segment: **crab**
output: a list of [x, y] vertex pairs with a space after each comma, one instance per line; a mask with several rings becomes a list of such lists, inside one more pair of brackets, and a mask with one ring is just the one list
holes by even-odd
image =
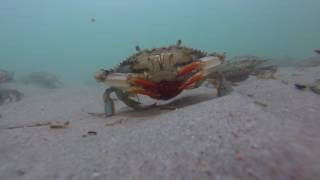
[[[224, 62], [225, 55], [216, 53], [208, 54], [199, 50], [186, 47], [181, 45], [181, 41], [179, 39], [176, 44], [171, 46], [158, 48], [141, 50], [139, 46], [135, 48], [137, 52], [122, 62], [116, 68], [107, 70], [101, 69], [95, 73], [94, 78], [97, 82], [102, 82], [110, 86], [105, 91], [103, 96], [105, 116], [111, 116], [115, 114], [115, 105], [111, 97], [112, 92], [116, 94], [117, 98], [133, 109], [141, 109], [141, 103], [133, 99], [138, 95], [144, 95], [157, 100], [168, 100], [177, 96], [185, 89], [193, 89], [199, 87], [206, 79], [209, 74], [215, 71], [218, 66]], [[222, 96], [228, 93], [228, 89], [224, 85], [224, 78], [218, 74], [217, 77], [218, 81], [217, 88], [218, 96]]]

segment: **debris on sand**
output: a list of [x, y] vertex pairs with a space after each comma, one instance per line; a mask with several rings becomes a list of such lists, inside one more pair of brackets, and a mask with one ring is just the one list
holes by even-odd
[[307, 89], [307, 85], [296, 83], [294, 84], [296, 89], [303, 90]]
[[40, 127], [47, 126], [51, 129], [56, 129], [67, 128], [70, 124], [70, 122], [68, 121], [62, 124], [58, 123], [45, 122], [43, 123], [38, 123], [27, 125], [23, 125], [8, 127], [4, 129], [7, 129], [9, 130], [14, 129], [18, 129], [32, 127]]
[[128, 119], [122, 118], [117, 120], [116, 120], [112, 122], [108, 123], [105, 124], [106, 127], [113, 126], [117, 124], [121, 124], [125, 121], [129, 120]]
[[22, 125], [9, 127], [5, 128], [10, 130], [13, 129], [17, 129], [29, 127], [37, 127], [48, 126], [52, 123], [48, 122], [44, 122], [46, 123], [37, 123], [29, 125]]
[[70, 122], [68, 121], [62, 124], [57, 124], [59, 123], [55, 124], [50, 124], [49, 127], [51, 129], [60, 129], [67, 128], [70, 124]]
[[315, 82], [310, 85], [310, 90], [313, 92], [317, 94], [320, 94], [320, 79], [317, 79]]
[[87, 133], [82, 135], [83, 139], [84, 138], [88, 136], [96, 136], [97, 134], [97, 132], [95, 131], [88, 131]]
[[317, 94], [320, 94], [320, 79], [315, 80], [313, 83], [310, 84], [307, 84], [295, 83], [295, 87], [300, 90], [306, 90], [308, 89]]
[[37, 85], [44, 88], [53, 89], [58, 88], [62, 86], [62, 82], [61, 82], [59, 77], [57, 75], [46, 72], [33, 72], [26, 76], [21, 79], [23, 83], [28, 84], [32, 84]]
[[88, 113], [89, 115], [100, 118], [105, 118], [105, 116], [106, 118], [105, 113], [89, 112]]
[[263, 102], [258, 101], [254, 101], [255, 104], [260, 106], [263, 107], [267, 107], [269, 105]]
[[88, 131], [87, 134], [90, 135], [97, 135], [97, 132], [95, 131]]

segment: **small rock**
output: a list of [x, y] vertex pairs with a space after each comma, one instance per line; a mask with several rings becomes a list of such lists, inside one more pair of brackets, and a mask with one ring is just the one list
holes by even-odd
[[250, 146], [254, 149], [257, 149], [258, 147], [258, 145], [256, 144], [252, 144], [252, 146]]
[[70, 122], [68, 121], [63, 124], [50, 124], [49, 127], [51, 129], [58, 129], [67, 128], [70, 124]]
[[265, 103], [257, 101], [254, 101], [255, 104], [260, 106], [262, 107], [266, 107], [269, 106]]
[[242, 153], [238, 152], [237, 152], [235, 156], [235, 159], [239, 161], [245, 160], [244, 159], [244, 155]]
[[282, 83], [286, 85], [288, 85], [290, 83], [286, 80], [281, 80]]
[[97, 178], [101, 176], [101, 173], [97, 172], [94, 172], [92, 175], [93, 178]]
[[97, 135], [97, 132], [93, 131], [88, 131], [87, 134], [91, 136], [93, 135]]
[[308, 87], [307, 86], [303, 84], [296, 83], [294, 84], [296, 89], [303, 90], [304, 90]]

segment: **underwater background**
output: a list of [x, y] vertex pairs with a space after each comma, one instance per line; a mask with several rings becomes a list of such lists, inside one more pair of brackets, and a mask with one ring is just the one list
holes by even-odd
[[320, 9], [320, 0], [270, 0], [266, 1], [248, 0], [115, 0], [103, 1], [99, 0], [0, 0], [0, 67], [15, 72], [18, 76], [35, 71], [48, 71], [63, 77], [64, 81], [71, 83], [82, 83], [91, 79], [94, 72], [101, 68], [111, 68], [130, 55], [135, 52], [134, 47], [138, 44], [142, 49], [174, 44], [180, 38], [184, 45], [201, 49], [208, 52], [226, 52], [228, 57], [243, 55], [253, 55], [272, 58], [287, 57], [303, 59], [314, 55], [313, 49], [320, 48], [320, 25], [319, 21]]

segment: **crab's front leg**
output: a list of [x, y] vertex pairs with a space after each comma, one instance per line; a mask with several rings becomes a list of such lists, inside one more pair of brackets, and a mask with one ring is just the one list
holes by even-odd
[[216, 87], [217, 90], [217, 94], [219, 98], [220, 97], [227, 95], [231, 92], [233, 91], [233, 89], [230, 82], [227, 81], [224, 76], [221, 72], [216, 72], [209, 75], [214, 77], [214, 79], [213, 79], [208, 80]]
[[146, 89], [153, 89], [155, 85], [151, 82], [138, 77], [139, 75], [123, 73], [111, 73], [105, 70], [101, 70], [95, 73], [95, 79], [99, 82], [103, 82], [109, 85], [111, 87], [107, 89], [104, 94], [103, 98], [105, 106], [105, 112], [106, 116], [112, 116], [115, 112], [115, 106], [113, 101], [110, 96], [114, 92], [117, 98], [123, 102], [128, 106], [134, 109], [140, 109], [140, 103], [132, 99], [131, 97], [137, 94], [147, 95], [153, 97], [158, 95], [153, 92]]
[[112, 87], [107, 89], [106, 89], [103, 95], [104, 107], [105, 114], [107, 117], [110, 116], [114, 115], [115, 111], [115, 106], [114, 102], [111, 97], [111, 94], [114, 93], [116, 93], [115, 94], [119, 100], [120, 100], [128, 106], [134, 109], [139, 109], [141, 108], [140, 103], [130, 98], [131, 95], [128, 93], [116, 88]]
[[107, 89], [106, 89], [103, 95], [104, 106], [104, 110], [105, 114], [106, 117], [114, 115], [115, 111], [115, 107], [114, 102], [111, 98], [111, 96], [110, 98], [111, 93], [115, 92], [115, 88], [109, 88]]

